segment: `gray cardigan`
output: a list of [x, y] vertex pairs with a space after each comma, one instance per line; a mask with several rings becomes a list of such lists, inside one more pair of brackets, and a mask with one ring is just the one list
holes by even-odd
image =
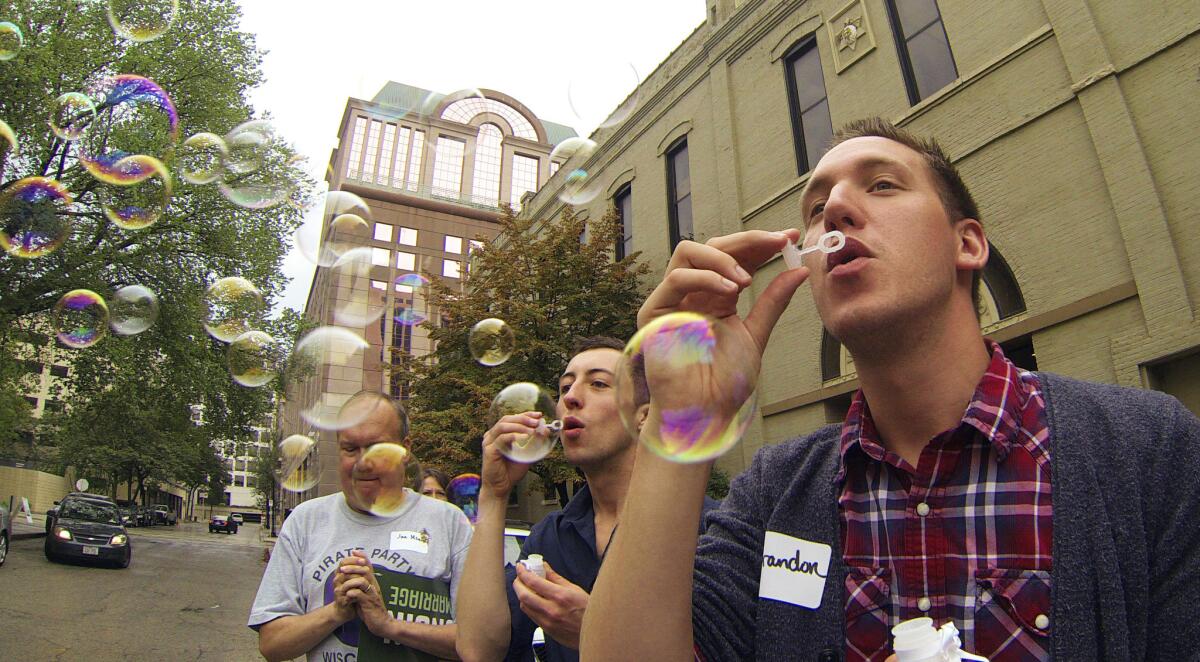
[[[1084, 382], [1040, 372], [1050, 431], [1054, 531], [1053, 546], [1051, 645], [1055, 660], [1200, 660], [1200, 465], [1200, 422], [1175, 399], [1162, 393]], [[811, 660], [823, 662], [844, 659], [845, 568], [842, 558], [837, 485], [839, 425], [829, 425], [810, 435], [758, 451], [750, 468], [735, 480], [721, 508], [708, 515], [707, 532], [699, 542], [694, 579], [693, 625], [696, 644], [708, 662], [732, 660]], [[809, 609], [758, 597], [764, 532], [768, 530], [833, 547], [820, 608]]]

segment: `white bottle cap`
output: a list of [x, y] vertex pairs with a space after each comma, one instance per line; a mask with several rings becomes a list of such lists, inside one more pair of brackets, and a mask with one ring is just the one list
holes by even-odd
[[532, 554], [521, 562], [525, 565], [526, 569], [542, 578], [546, 577], [544, 564], [542, 555]]

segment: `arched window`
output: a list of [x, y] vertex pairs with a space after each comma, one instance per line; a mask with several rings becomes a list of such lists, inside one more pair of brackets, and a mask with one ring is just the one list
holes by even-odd
[[475, 166], [472, 192], [475, 202], [487, 204], [496, 204], [499, 199], [500, 191], [502, 148], [503, 135], [499, 127], [489, 122], [480, 126], [475, 152]]
[[538, 139], [536, 131], [530, 121], [518, 111], [510, 106], [496, 100], [477, 97], [468, 97], [451, 103], [442, 111], [441, 118], [464, 124], [469, 124], [473, 118], [482, 113], [491, 113], [502, 117], [511, 127], [515, 136], [536, 141]]

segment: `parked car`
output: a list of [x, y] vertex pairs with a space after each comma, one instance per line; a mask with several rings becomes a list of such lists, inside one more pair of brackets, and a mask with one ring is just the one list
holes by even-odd
[[[90, 500], [108, 504], [115, 507], [115, 502], [112, 498], [107, 496], [83, 492], [70, 492], [63, 499], [74, 498]], [[46, 535], [50, 535], [58, 512], [61, 501], [54, 501], [55, 507], [48, 509], [45, 517]]]
[[231, 513], [230, 518], [239, 525], [244, 524], [244, 519], [242, 513]]
[[228, 516], [222, 515], [213, 515], [209, 523], [209, 533], [219, 532], [237, 534], [238, 523]]
[[131, 560], [131, 547], [127, 531], [121, 523], [120, 515], [114, 503], [87, 498], [69, 497], [60, 502], [51, 535], [46, 536], [44, 548], [45, 555], [51, 562], [59, 562], [66, 559], [109, 562], [126, 569]]
[[3, 566], [7, 556], [12, 529], [12, 520], [7, 505], [0, 503], [0, 566]]
[[154, 512], [152, 508], [145, 506], [137, 506], [137, 518], [139, 526], [153, 526], [155, 522]]
[[126, 500], [117, 500], [118, 511], [121, 515], [123, 524], [128, 528], [135, 527], [139, 524], [137, 516], [137, 507], [134, 502]]
[[170, 509], [165, 505], [161, 504], [154, 505], [154, 520], [156, 524], [166, 524], [173, 525], [177, 524], [177, 517], [174, 511]]

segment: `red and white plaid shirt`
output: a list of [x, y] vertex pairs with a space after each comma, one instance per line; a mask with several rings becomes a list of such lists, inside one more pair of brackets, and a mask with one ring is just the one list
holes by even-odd
[[1052, 520], [1050, 454], [1044, 402], [1036, 376], [1011, 364], [996, 344], [988, 341], [992, 358], [959, 425], [929, 441], [915, 467], [883, 447], [861, 391], [856, 394], [842, 428], [839, 511], [841, 515], [844, 560], [847, 566], [846, 641], [848, 661], [883, 661], [891, 651], [890, 628], [904, 620], [928, 615], [938, 626], [951, 620], [961, 633], [963, 649], [998, 662], [1049, 659]]

